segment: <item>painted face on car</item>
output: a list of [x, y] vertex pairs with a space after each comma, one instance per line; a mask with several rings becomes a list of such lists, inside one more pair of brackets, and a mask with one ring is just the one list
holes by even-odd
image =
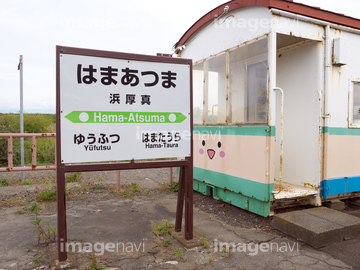
[[207, 148], [206, 145], [206, 141], [204, 140], [202, 140], [202, 145], [203, 147], [199, 149], [199, 153], [202, 154], [200, 155], [207, 154], [208, 158], [211, 160], [217, 155], [218, 155], [222, 158], [226, 157], [225, 156], [225, 152], [221, 150], [221, 143], [219, 140], [216, 146], [218, 147]]

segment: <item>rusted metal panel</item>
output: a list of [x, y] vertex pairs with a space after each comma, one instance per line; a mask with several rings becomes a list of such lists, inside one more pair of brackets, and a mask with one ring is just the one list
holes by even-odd
[[6, 171], [11, 171], [13, 166], [13, 147], [12, 138], [11, 136], [7, 136], [8, 138], [8, 170]]
[[30, 166], [32, 167], [27, 166], [23, 167], [10, 167], [12, 168], [4, 167], [0, 168], [0, 172], [17, 171], [25, 171], [42, 170], [56, 170], [56, 166], [54, 165], [38, 166], [34, 165], [36, 166]]
[[56, 137], [56, 133], [0, 133], [0, 137], [33, 137]]
[[[235, 0], [223, 4], [212, 10], [206, 14], [193, 24], [183, 35], [180, 39], [174, 46], [176, 48], [183, 45], [196, 33], [205, 25], [224, 13], [226, 9], [227, 13], [234, 10], [246, 7], [255, 6], [270, 8], [274, 8], [314, 18], [353, 28], [360, 29], [360, 20], [355, 18], [349, 17], [342, 14], [337, 13], [321, 9], [317, 7], [310, 6], [299, 3], [279, 0]], [[229, 8], [225, 9], [226, 5]], [[176, 50], [175, 53], [179, 53]]]
[[36, 151], [36, 136], [33, 136], [32, 139], [32, 169], [35, 170], [36, 170], [36, 165], [37, 161], [36, 156], [37, 152]]
[[[318, 195], [318, 190], [313, 188], [311, 188], [304, 186], [300, 186], [294, 185], [287, 183], [282, 183], [282, 188], [281, 192], [277, 193], [274, 193], [274, 201], [281, 200], [287, 200], [304, 198], [310, 196], [314, 196]], [[277, 180], [275, 183], [275, 189], [276, 191], [279, 187], [280, 183]]]
[[[41, 137], [56, 137], [56, 133], [0, 133], [0, 137], [7, 137], [8, 139], [8, 167], [4, 167], [0, 168], [0, 172], [19, 171], [43, 170], [53, 170], [57, 169], [55, 165], [47, 166], [38, 166], [36, 165], [37, 161], [36, 156], [36, 138]], [[32, 146], [31, 150], [32, 154], [32, 166], [30, 167], [13, 167], [13, 138], [16, 137], [14, 138], [32, 137]], [[55, 148], [55, 152], [56, 154], [56, 150]]]

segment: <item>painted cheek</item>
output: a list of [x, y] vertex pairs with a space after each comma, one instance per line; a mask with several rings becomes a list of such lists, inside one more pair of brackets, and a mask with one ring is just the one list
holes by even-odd
[[224, 151], [220, 151], [219, 155], [222, 159], [223, 158], [225, 157], [225, 152]]
[[201, 155], [204, 154], [204, 150], [203, 149], [199, 149], [199, 152]]

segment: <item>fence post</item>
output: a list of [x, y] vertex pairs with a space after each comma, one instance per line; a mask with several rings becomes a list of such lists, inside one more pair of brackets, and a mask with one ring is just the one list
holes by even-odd
[[12, 136], [8, 136], [8, 167], [10, 171], [12, 170], [13, 166], [13, 143]]

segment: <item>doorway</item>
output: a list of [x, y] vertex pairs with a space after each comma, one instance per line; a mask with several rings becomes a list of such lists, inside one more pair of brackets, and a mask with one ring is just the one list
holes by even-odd
[[[276, 86], [282, 88], [284, 92], [284, 113], [283, 162], [282, 166], [283, 174], [283, 184], [289, 184], [293, 187], [304, 187], [314, 189], [320, 185], [322, 160], [321, 155], [321, 94], [323, 73], [322, 62], [322, 47], [321, 43], [317, 41], [307, 40], [302, 38], [278, 34], [277, 37], [277, 63]], [[276, 94], [276, 135], [275, 158], [275, 181], [279, 180], [280, 176], [280, 144], [281, 140], [280, 133], [281, 111], [281, 105], [280, 94]]]

